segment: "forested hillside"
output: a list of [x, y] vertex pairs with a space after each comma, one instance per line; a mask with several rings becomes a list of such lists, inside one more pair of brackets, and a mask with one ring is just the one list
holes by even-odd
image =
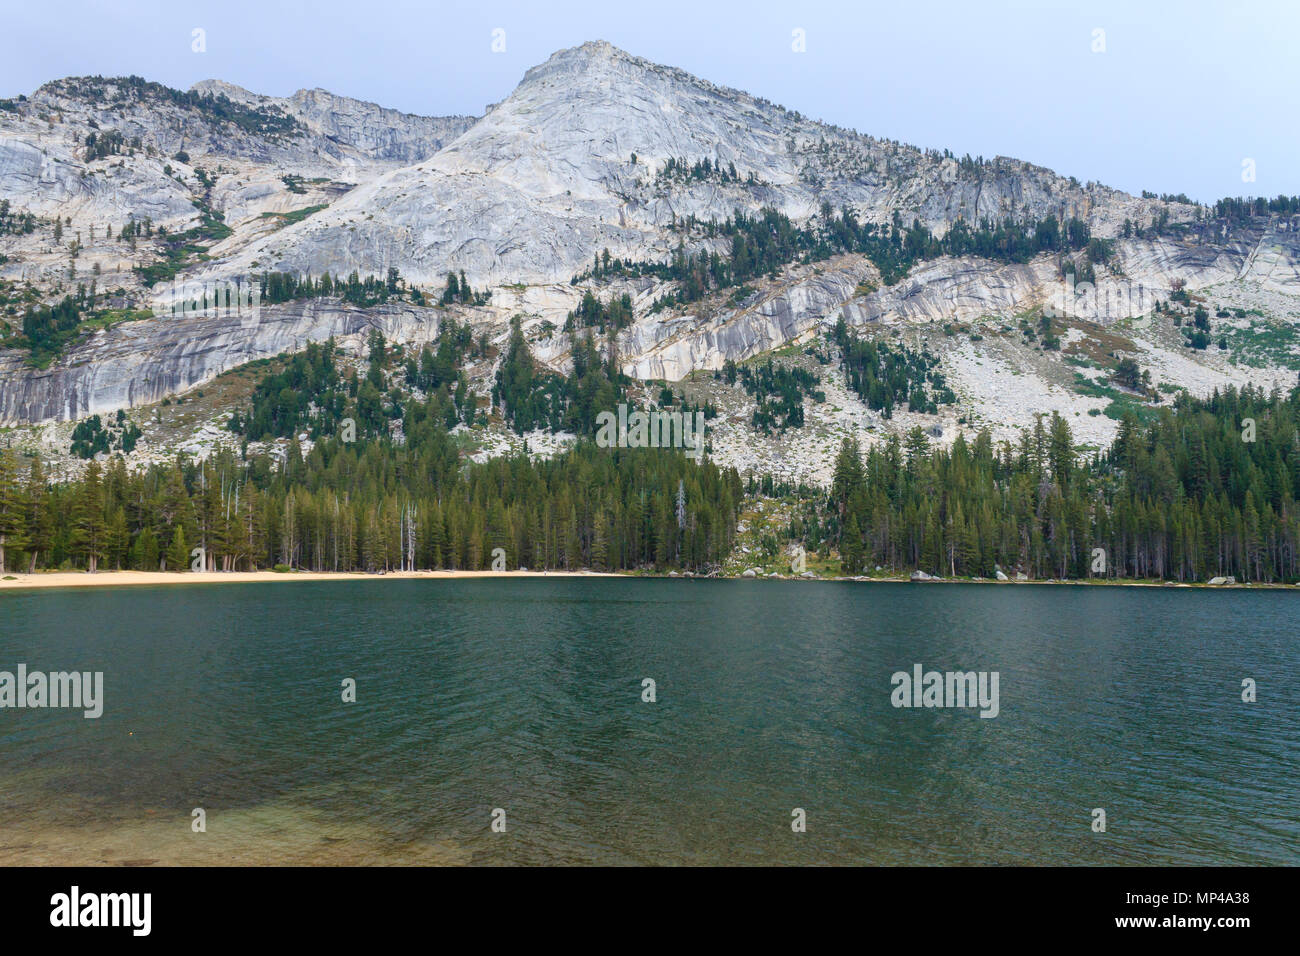
[[[411, 417], [404, 445], [380, 437], [349, 443], [328, 437], [303, 456], [295, 440], [282, 463], [258, 454], [243, 462], [228, 452], [202, 463], [183, 460], [132, 475], [118, 456], [103, 469], [93, 461], [79, 482], [51, 486], [40, 462], [0, 451], [0, 569], [73, 568], [189, 569], [199, 546], [213, 568], [244, 569], [280, 566], [327, 570], [487, 568], [495, 548], [503, 548], [508, 568], [709, 569], [720, 565], [732, 548], [744, 488], [738, 474], [666, 449], [601, 450], [585, 440], [555, 459], [497, 458], [483, 464], [465, 463], [442, 418]], [[1288, 394], [1230, 390], [1202, 402], [1184, 397], [1145, 425], [1128, 416], [1111, 448], [1089, 457], [1078, 456], [1065, 419], [1042, 420], [1017, 446], [993, 444], [986, 433], [936, 449], [919, 429], [873, 446], [864, 457], [851, 439], [843, 445], [829, 494], [805, 513], [794, 529], [810, 550], [838, 553], [843, 572], [920, 569], [945, 576], [992, 577], [998, 569], [1039, 578], [1114, 578], [1201, 581], [1221, 574], [1252, 582], [1300, 581], [1297, 428], [1300, 388]]]
[[1202, 401], [1183, 397], [1144, 426], [1131, 414], [1122, 421], [1117, 439], [1106, 452], [1083, 460], [1077, 456], [1067, 421], [1056, 415], [1026, 433], [1017, 447], [1005, 442], [995, 448], [985, 431], [969, 443], [960, 435], [949, 449], [931, 448], [921, 429], [872, 447], [863, 461], [855, 443], [844, 442], [826, 510], [809, 522], [808, 547], [837, 547], [846, 574], [873, 567], [916, 568], [941, 575], [994, 576], [996, 566], [1038, 578], [1130, 578], [1199, 581], [1224, 574], [1255, 583], [1300, 580], [1297, 549], [1300, 544], [1300, 455], [1296, 447], [1300, 388], [1287, 394], [1229, 390]]
[[[288, 567], [316, 570], [485, 569], [491, 566], [493, 548], [503, 548], [507, 568], [616, 570], [643, 567], [702, 569], [718, 564], [730, 549], [742, 490], [738, 474], [658, 449], [603, 450], [587, 443], [547, 462], [497, 457], [483, 464], [464, 463], [442, 424], [428, 421], [414, 430], [404, 447], [380, 440], [349, 444], [330, 438], [303, 457], [295, 443], [281, 469], [260, 455], [244, 463], [228, 453], [203, 463], [183, 461], [131, 475], [118, 457], [105, 469], [93, 461], [80, 481], [52, 487], [39, 460], [20, 463], [12, 453], [0, 450], [0, 571], [46, 568], [89, 569], [190, 570], [200, 546], [210, 568], [228, 570]], [[676, 510], [679, 490], [686, 504], [680, 521]]]

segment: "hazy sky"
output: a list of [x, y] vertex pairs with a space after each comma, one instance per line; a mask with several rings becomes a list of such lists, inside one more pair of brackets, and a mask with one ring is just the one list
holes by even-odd
[[[558, 50], [594, 38], [843, 126], [917, 145], [986, 156], [1009, 155], [1131, 191], [1183, 192], [1203, 201], [1226, 195], [1300, 193], [1300, 1], [1108, 0], [943, 0], [732, 2], [728, 0], [640, 0], [633, 2], [395, 2], [391, 0], [319, 0], [315, 2], [79, 2], [0, 0], [0, 97], [31, 91], [50, 78], [86, 74], [137, 74], [181, 89], [210, 76], [275, 96], [314, 86], [420, 114], [473, 113], [508, 95], [527, 69]], [[194, 28], [205, 30], [206, 52], [192, 51]], [[505, 52], [492, 52], [493, 30], [504, 30]], [[1256, 181], [1243, 182], [1243, 160], [1254, 160]], [[794, 30], [804, 31], [806, 53], [792, 51]]]

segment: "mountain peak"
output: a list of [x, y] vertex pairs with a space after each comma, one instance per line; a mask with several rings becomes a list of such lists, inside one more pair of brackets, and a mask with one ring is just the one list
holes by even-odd
[[577, 53], [590, 57], [599, 57], [608, 58], [616, 54], [629, 55], [606, 40], [597, 39], [588, 41], [576, 47], [561, 51], [557, 51], [557, 55], [568, 52]]
[[[422, 121], [322, 92], [301, 91], [288, 102], [291, 111], [313, 129], [403, 167], [367, 183], [308, 220], [260, 238], [225, 265], [237, 271], [269, 262], [280, 271], [319, 272], [327, 268], [379, 273], [393, 265], [412, 282], [435, 282], [449, 270], [464, 271], [472, 282], [566, 282], [588, 265], [594, 249], [631, 261], [664, 261], [677, 241], [674, 223], [691, 218], [703, 222], [773, 208], [798, 223], [815, 216], [823, 204], [853, 209], [860, 218], [886, 224], [896, 214], [919, 220], [942, 235], [955, 220], [1088, 216], [1098, 236], [1113, 236], [1124, 218], [1148, 220], [1153, 214], [1130, 196], [1094, 195], [1046, 170], [1002, 163], [994, 171], [965, 167], [953, 159], [814, 122], [774, 104], [623, 51], [604, 39], [557, 51], [527, 72], [511, 94], [481, 117]], [[413, 137], [385, 131], [396, 117], [421, 134]]]
[[551, 55], [546, 62], [587, 61], [607, 61], [620, 57], [630, 59], [636, 58], [602, 38], [585, 42], [575, 47], [565, 48], [557, 51]]
[[646, 69], [656, 69], [655, 64], [627, 52], [604, 40], [591, 40], [577, 46], [558, 50], [543, 62], [531, 68], [526, 72], [520, 85], [525, 86], [534, 82], [563, 77], [575, 77], [602, 74], [623, 67]]
[[197, 82], [191, 87], [191, 91], [202, 95], [225, 96], [233, 102], [247, 103], [255, 103], [265, 100], [266, 97], [248, 90], [238, 85], [219, 79], [210, 78]]

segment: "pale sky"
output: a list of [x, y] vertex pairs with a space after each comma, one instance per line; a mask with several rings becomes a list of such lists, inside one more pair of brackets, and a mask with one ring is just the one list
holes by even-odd
[[[985, 156], [1008, 155], [1130, 191], [1184, 192], [1195, 199], [1300, 193], [1300, 125], [1296, 117], [1300, 75], [1300, 4], [1291, 0], [1088, 0], [863, 0], [859, 2], [688, 0], [557, 2], [338, 0], [176, 2], [0, 1], [0, 97], [27, 93], [56, 76], [135, 74], [183, 89], [204, 78], [220, 78], [260, 93], [283, 95], [311, 86], [426, 115], [482, 112], [486, 104], [505, 98], [527, 69], [562, 48], [595, 38], [841, 126], [917, 145]], [[194, 53], [192, 31], [205, 30], [206, 52]], [[505, 52], [492, 52], [493, 30], [505, 30]], [[806, 53], [792, 51], [794, 30], [804, 31]], [[1254, 160], [1256, 181], [1242, 181], [1246, 159]]]

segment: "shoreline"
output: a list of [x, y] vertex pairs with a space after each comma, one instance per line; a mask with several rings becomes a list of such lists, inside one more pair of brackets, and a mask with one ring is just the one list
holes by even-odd
[[1007, 586], [1041, 585], [1216, 590], [1294, 590], [1300, 586], [1283, 583], [1240, 583], [1213, 585], [1203, 582], [1167, 582], [1156, 580], [1107, 579], [1042, 579], [1019, 581], [1001, 581], [985, 578], [939, 578], [913, 582], [908, 576], [804, 578], [792, 575], [745, 577], [741, 575], [688, 575], [678, 572], [657, 574], [580, 571], [478, 571], [460, 570], [390, 571], [385, 573], [292, 571], [180, 572], [108, 570], [92, 574], [80, 571], [46, 571], [6, 574], [0, 578], [0, 591], [106, 587], [125, 587], [248, 583], [392, 580], [456, 580], [510, 578], [598, 578], [745, 581], [779, 580], [830, 583], [880, 583], [930, 585], [973, 584]]
[[0, 578], [0, 590], [18, 590], [62, 588], [154, 586], [163, 585], [290, 582], [295, 581], [354, 581], [395, 579], [408, 580], [444, 580], [481, 578], [618, 577], [623, 575], [590, 571], [469, 571], [465, 570], [417, 571], [392, 571], [381, 574], [362, 572], [263, 571], [209, 572], [157, 572], [107, 570], [94, 573], [75, 571], [49, 571], [6, 575]]

